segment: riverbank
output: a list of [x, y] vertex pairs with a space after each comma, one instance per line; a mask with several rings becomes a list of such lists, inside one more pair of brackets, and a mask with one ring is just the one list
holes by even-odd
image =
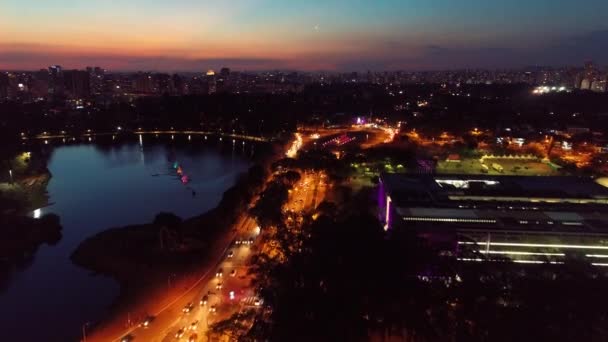
[[33, 260], [40, 245], [46, 243], [50, 245], [56, 244], [61, 238], [61, 226], [59, 216], [51, 214], [46, 215], [38, 219], [19, 215], [9, 214], [2, 214], [0, 217], [0, 288], [9, 283], [9, 280], [14, 271], [28, 266]]
[[47, 168], [48, 154], [37, 151], [33, 159], [31, 152], [16, 153], [9, 162], [0, 164], [3, 176], [0, 182], [0, 289], [8, 284], [11, 276], [15, 271], [26, 268], [33, 262], [36, 252], [40, 246], [45, 243], [52, 245], [56, 244], [62, 237], [60, 219], [57, 215], [46, 215], [38, 219], [33, 218], [31, 214], [33, 210], [48, 205], [47, 187], [52, 175]]

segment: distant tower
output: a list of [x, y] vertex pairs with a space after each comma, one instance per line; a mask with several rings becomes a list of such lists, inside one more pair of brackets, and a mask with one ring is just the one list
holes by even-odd
[[597, 73], [594, 65], [592, 61], [586, 61], [584, 67], [584, 78], [586, 78], [590, 80], [591, 82], [595, 79], [596, 73]]
[[212, 70], [208, 70], [206, 74], [207, 86], [207, 93], [210, 94], [216, 93], [217, 89], [216, 78], [215, 72]]
[[63, 93], [63, 74], [62, 67], [58, 65], [53, 65], [48, 68], [49, 74], [49, 93], [55, 95], [59, 95]]
[[73, 98], [82, 98], [86, 97], [90, 95], [90, 76], [87, 71], [79, 70], [70, 70], [63, 72], [64, 85], [64, 89], [69, 96]]

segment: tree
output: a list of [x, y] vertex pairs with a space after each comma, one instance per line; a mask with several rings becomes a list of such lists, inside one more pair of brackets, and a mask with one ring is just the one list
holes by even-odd
[[275, 180], [269, 184], [265, 190], [261, 194], [259, 199], [250, 211], [251, 215], [254, 216], [259, 224], [264, 227], [269, 226], [274, 226], [282, 224], [284, 217], [283, 219], [282, 205], [288, 200], [288, 186], [281, 181]]

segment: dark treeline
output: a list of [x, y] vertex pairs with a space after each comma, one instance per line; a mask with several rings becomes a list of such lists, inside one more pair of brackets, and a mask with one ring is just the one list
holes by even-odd
[[[287, 176], [288, 170], [321, 170], [338, 162], [322, 151], [303, 152], [295, 159], [283, 159], [273, 163], [273, 169], [279, 171], [276, 189], [269, 187], [254, 210], [259, 220], [274, 227], [265, 233], [279, 257], [260, 254], [254, 260], [252, 269], [256, 276], [256, 282], [266, 308], [252, 320], [256, 323], [241, 340], [298, 341], [400, 341], [408, 342], [457, 341], [604, 341], [608, 338], [608, 295], [604, 290], [608, 285], [608, 276], [604, 270], [571, 258], [563, 265], [521, 265], [499, 260], [477, 263], [463, 263], [428, 244], [412, 230], [393, 230], [385, 232], [374, 214], [373, 190], [366, 189], [347, 197], [338, 205], [328, 202], [322, 202], [316, 210], [316, 218], [304, 213], [302, 226], [292, 224], [281, 214], [280, 207], [285, 201], [290, 182], [285, 179], [298, 179], [295, 175]], [[235, 317], [222, 323], [232, 330], [250, 317]], [[470, 258], [485, 258], [477, 252]]]
[[112, 102], [105, 102], [79, 109], [71, 109], [61, 103], [49, 101], [29, 103], [6, 102], [0, 104], [0, 128], [13, 135], [23, 131], [36, 133], [51, 130], [81, 131], [86, 129], [113, 130], [118, 126], [138, 128], [218, 129], [262, 135], [275, 135], [284, 131], [293, 131], [297, 121], [304, 121], [310, 119], [312, 115], [341, 112], [354, 113], [367, 113], [372, 109], [387, 110], [391, 108], [394, 101], [379, 87], [348, 86], [334, 87], [320, 87], [312, 86], [301, 93], [279, 94], [237, 94], [223, 93], [210, 95], [162, 96], [141, 97], [131, 101], [116, 99]]
[[14, 138], [20, 132], [34, 133], [64, 130], [77, 133], [89, 129], [109, 131], [119, 126], [127, 128], [166, 128], [224, 130], [257, 135], [274, 136], [286, 131], [293, 131], [298, 123], [315, 123], [320, 124], [337, 123], [335, 113], [345, 113], [341, 120], [347, 123], [354, 116], [370, 115], [405, 121], [416, 126], [441, 129], [466, 130], [474, 126], [492, 128], [526, 124], [537, 126], [562, 126], [571, 125], [605, 127], [607, 119], [601, 115], [608, 113], [608, 94], [585, 92], [559, 93], [540, 96], [532, 95], [532, 87], [525, 85], [463, 85], [457, 88], [453, 86], [445, 88], [437, 84], [406, 85], [344, 84], [324, 85], [317, 84], [308, 86], [298, 93], [276, 94], [244, 94], [222, 93], [210, 95], [156, 96], [133, 98], [116, 98], [109, 101], [91, 100], [90, 104], [78, 110], [62, 101], [46, 101], [26, 103], [10, 102], [0, 103], [0, 132]]
[[[273, 309], [258, 317], [248, 336], [249, 340], [266, 339], [273, 341], [379, 341], [386, 340], [415, 342], [420, 341], [605, 341], [608, 337], [608, 296], [604, 290], [608, 284], [608, 278], [596, 268], [572, 260], [561, 266], [522, 267], [507, 263], [458, 264], [452, 259], [441, 256], [410, 231], [393, 231], [385, 233], [373, 215], [366, 214], [361, 203], [341, 212], [332, 204], [325, 203], [320, 206], [322, 215], [305, 227], [305, 231], [297, 237], [287, 234], [276, 234], [283, 245], [293, 245], [302, 236], [306, 237], [298, 252], [291, 254], [287, 262], [266, 264], [258, 262], [257, 269], [262, 275], [259, 279], [266, 305]], [[352, 203], [366, 202], [359, 196]]]
[[[453, 132], [465, 132], [474, 127], [491, 129], [512, 128], [527, 126], [533, 129], [563, 129], [569, 126], [594, 128], [599, 131], [608, 129], [608, 93], [579, 92], [547, 94], [540, 96], [532, 94], [532, 88], [525, 85], [494, 86], [466, 85], [461, 88], [435, 92], [433, 98], [428, 107], [415, 109], [420, 113], [416, 116], [409, 118], [408, 123], [416, 127], [420, 127], [432, 132], [439, 132], [446, 130]], [[451, 91], [458, 92], [458, 96], [450, 95]]]

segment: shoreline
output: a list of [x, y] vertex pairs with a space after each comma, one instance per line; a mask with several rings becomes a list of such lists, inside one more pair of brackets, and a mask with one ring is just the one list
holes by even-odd
[[214, 256], [233, 241], [239, 224], [243, 223], [242, 213], [246, 211], [251, 200], [259, 191], [264, 184], [266, 169], [258, 164], [254, 164], [234, 185], [226, 190], [217, 206], [203, 214], [166, 226], [162, 225], [158, 222], [107, 229], [82, 241], [69, 257], [75, 265], [98, 274], [110, 277], [118, 282], [120, 289], [118, 295], [91, 329], [89, 338], [93, 340], [99, 336], [114, 337], [129, 327], [137, 324], [145, 316], [156, 312], [162, 307], [173, 300], [176, 292], [180, 293], [201, 278], [209, 268]]

